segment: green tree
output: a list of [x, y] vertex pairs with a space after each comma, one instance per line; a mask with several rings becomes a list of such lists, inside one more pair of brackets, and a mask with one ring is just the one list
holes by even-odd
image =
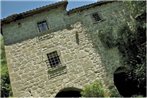
[[82, 96], [85, 97], [109, 97], [110, 95], [109, 91], [106, 89], [104, 87], [101, 82], [96, 81], [90, 84], [85, 86], [85, 87], [81, 93]]
[[126, 65], [130, 68], [127, 69], [129, 70], [127, 74], [128, 74], [127, 80], [136, 83], [134, 86], [137, 92], [136, 91], [136, 95], [142, 95], [146, 96], [146, 61], [146, 46], [145, 48], [146, 42], [146, 23], [145, 18], [146, 20], [145, 7], [145, 2], [142, 1], [138, 2], [133, 2], [133, 1], [128, 4], [129, 6], [132, 10], [131, 17], [134, 19], [133, 24], [135, 24], [133, 28], [133, 26], [131, 27], [127, 25], [124, 26], [120, 29], [119, 34], [120, 34], [118, 39], [117, 40], [117, 46], [120, 52], [123, 56], [124, 65]]
[[[125, 0], [124, 5], [125, 3], [127, 9], [129, 9], [128, 11], [130, 12], [127, 18], [123, 19], [125, 20], [122, 26], [121, 27], [117, 27], [119, 28], [117, 32], [118, 36], [118, 37], [113, 38], [113, 33], [116, 28], [114, 27], [108, 28], [109, 27], [108, 25], [107, 30], [104, 32], [99, 32], [99, 37], [101, 41], [107, 49], [115, 47], [118, 47], [118, 49], [121, 55], [122, 59], [121, 58], [122, 64], [123, 65], [125, 65], [127, 69], [127, 75], [126, 80], [131, 82], [136, 83], [131, 85], [136, 89], [134, 90], [138, 91], [134, 93], [137, 95], [141, 95], [146, 96], [146, 56], [146, 16], [146, 2], [144, 1], [137, 1], [139, 2], [132, 1], [126, 2]], [[124, 10], [124, 13], [122, 13], [125, 17], [126, 12]]]
[[81, 93], [82, 96], [85, 97], [119, 97], [120, 95], [116, 90], [114, 87], [115, 86], [111, 86], [108, 88], [104, 87], [101, 81], [96, 81], [90, 84], [85, 86]]
[[1, 52], [0, 50], [1, 54], [1, 60], [0, 58], [1, 62], [0, 60], [1, 64], [0, 66], [1, 78], [1, 82], [0, 80], [1, 88], [1, 97], [7, 97], [12, 96], [12, 92], [9, 78], [8, 70], [6, 62], [5, 53], [4, 49], [3, 40], [1, 36], [0, 35], [1, 40], [0, 38], [1, 42]]

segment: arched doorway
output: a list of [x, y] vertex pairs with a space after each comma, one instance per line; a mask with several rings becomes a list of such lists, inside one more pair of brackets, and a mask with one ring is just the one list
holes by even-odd
[[136, 94], [137, 90], [135, 87], [136, 83], [135, 82], [130, 80], [128, 77], [128, 73], [126, 68], [124, 67], [119, 67], [114, 73], [114, 83], [120, 94], [125, 97], [130, 97], [135, 94]]
[[60, 91], [60, 93], [59, 91], [55, 97], [81, 97], [81, 93], [80, 95], [81, 89], [74, 88], [72, 87], [68, 87], [70, 88], [65, 88]]

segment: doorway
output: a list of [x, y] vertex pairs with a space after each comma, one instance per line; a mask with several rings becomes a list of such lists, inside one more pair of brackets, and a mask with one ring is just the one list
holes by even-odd
[[58, 93], [57, 94], [55, 97], [81, 97], [81, 93], [80, 95], [81, 90], [76, 88], [65, 88]]

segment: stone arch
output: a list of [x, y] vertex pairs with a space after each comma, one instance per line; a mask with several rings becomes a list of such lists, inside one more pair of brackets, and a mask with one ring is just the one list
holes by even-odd
[[127, 76], [125, 71], [126, 69], [127, 68], [120, 66], [122, 67], [119, 67], [115, 70], [114, 75], [114, 79], [113, 77], [114, 81], [114, 84], [119, 92], [122, 96], [126, 96], [124, 95], [127, 93], [125, 80], [126, 76]]
[[81, 89], [73, 87], [66, 87], [68, 88], [64, 88], [59, 91], [56, 95], [55, 97], [81, 97], [81, 92], [80, 94], [81, 90]]
[[117, 68], [115, 72], [114, 71], [114, 76], [113, 80], [114, 78], [114, 83], [117, 89], [121, 95], [125, 97], [129, 97], [136, 93], [137, 92], [134, 86], [136, 83], [131, 80], [128, 79], [128, 75], [127, 68], [122, 66], [118, 68]]

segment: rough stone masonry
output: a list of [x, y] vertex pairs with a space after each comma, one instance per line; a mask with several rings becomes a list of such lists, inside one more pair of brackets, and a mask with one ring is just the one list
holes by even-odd
[[[124, 17], [118, 12], [123, 8], [122, 2], [115, 2], [111, 1], [98, 2], [88, 5], [67, 11], [66, 12], [67, 1], [63, 1], [50, 5], [18, 14], [13, 15], [6, 18], [2, 20], [2, 33], [4, 37], [6, 55], [12, 89], [14, 97], [31, 97], [29, 96], [38, 97], [53, 97], [57, 95], [57, 93], [66, 88], [73, 88], [82, 89], [86, 85], [96, 80], [102, 81], [106, 85], [106, 80], [113, 84], [113, 72], [118, 68], [120, 63], [119, 59], [107, 69], [112, 69], [107, 73], [106, 66], [102, 64], [101, 56], [96, 52], [92, 42], [88, 36], [88, 33], [93, 33], [98, 32], [99, 27], [104, 27], [106, 22], [110, 22], [109, 20], [116, 18], [120, 20]], [[117, 59], [117, 49], [114, 49], [113, 54], [116, 54], [116, 56], [111, 56]], [[115, 14], [116, 16], [111, 15]]]

